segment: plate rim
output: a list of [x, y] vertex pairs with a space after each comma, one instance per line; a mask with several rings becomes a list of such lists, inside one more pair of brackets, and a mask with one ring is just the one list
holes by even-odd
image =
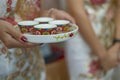
[[67, 34], [75, 32], [77, 32], [79, 28], [78, 27], [76, 24], [71, 24], [76, 27], [76, 29], [72, 31], [64, 33], [55, 34], [49, 35], [38, 35], [28, 34], [24, 34], [22, 35], [29, 36], [34, 36], [39, 37], [39, 36], [43, 37], [46, 36], [44, 37], [54, 36]]

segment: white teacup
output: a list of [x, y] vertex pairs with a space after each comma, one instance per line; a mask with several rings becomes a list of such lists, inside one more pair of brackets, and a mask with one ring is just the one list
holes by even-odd
[[57, 25], [57, 32], [66, 32], [70, 31], [69, 28], [70, 30], [69, 26], [70, 28], [70, 21], [66, 20], [53, 20], [55, 21], [50, 21], [49, 24], [52, 24]]
[[20, 21], [22, 22], [18, 22], [18, 24], [19, 28], [22, 33], [26, 33], [29, 34], [27, 33], [32, 34], [33, 26], [40, 24], [39, 23], [35, 21]]
[[48, 24], [49, 22], [55, 20], [53, 18], [47, 17], [38, 17], [40, 18], [36, 18], [33, 20], [39, 22], [39, 24]]
[[56, 30], [57, 26], [52, 24], [41, 24], [34, 26], [33, 34], [36, 35], [47, 35], [56, 34], [58, 32]]

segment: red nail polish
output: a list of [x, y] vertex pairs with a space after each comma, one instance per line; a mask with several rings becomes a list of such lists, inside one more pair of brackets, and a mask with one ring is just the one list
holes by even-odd
[[23, 42], [27, 42], [27, 38], [23, 36], [20, 38]]

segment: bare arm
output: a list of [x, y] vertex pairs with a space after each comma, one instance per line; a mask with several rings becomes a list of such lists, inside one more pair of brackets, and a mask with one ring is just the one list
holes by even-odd
[[116, 7], [115, 17], [115, 21], [116, 31], [115, 30], [116, 34], [115, 32], [115, 38], [120, 40], [120, 0], [118, 0], [118, 3]]
[[93, 30], [90, 22], [87, 15], [86, 14], [84, 8], [84, 0], [67, 0], [68, 6], [68, 8], [72, 15], [74, 16], [79, 27], [79, 30], [81, 34], [85, 40], [89, 45], [96, 55], [97, 54], [100, 58], [103, 57], [105, 55], [106, 51], [105, 47], [103, 47], [103, 46], [100, 42], [96, 35], [95, 34]]

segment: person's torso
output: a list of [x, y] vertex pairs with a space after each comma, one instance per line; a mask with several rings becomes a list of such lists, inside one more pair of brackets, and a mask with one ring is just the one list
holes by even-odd
[[[13, 11], [15, 8], [17, 0], [10, 0], [9, 2], [8, 0], [2, 0], [0, 1], [0, 17], [2, 17], [3, 18], [7, 12], [7, 7], [8, 7], [7, 3], [10, 3], [11, 4], [11, 7]], [[12, 2], [11, 2], [12, 1]]]
[[108, 20], [106, 16], [107, 14], [107, 12], [109, 8], [111, 3], [110, 4], [111, 0], [86, 0], [84, 1], [85, 5], [85, 9], [88, 16], [92, 25], [94, 31], [100, 40], [102, 44], [103, 44], [107, 47], [111, 45], [112, 40], [114, 31], [114, 24], [111, 18], [111, 20]]
[[[40, 14], [39, 15], [40, 9], [40, 0], [1, 0], [0, 3], [0, 18], [7, 18], [5, 17], [9, 18], [8, 17], [10, 18], [8, 19], [13, 18], [13, 15], [15, 19], [19, 17], [23, 19], [28, 19], [26, 20], [30, 19], [34, 19], [34, 18], [39, 16]], [[17, 13], [17, 17], [16, 15]]]
[[[93, 29], [95, 33], [99, 39], [102, 44], [106, 47], [110, 47], [112, 44], [114, 29], [114, 24], [112, 20], [107, 20], [105, 16], [106, 16], [108, 8], [109, 8], [111, 0], [88, 0], [84, 0], [84, 6], [87, 16], [88, 16], [91, 23]], [[81, 34], [79, 38], [78, 36], [73, 39], [72, 39], [68, 41], [67, 40], [67, 45], [69, 45], [73, 43], [77, 43], [73, 45], [76, 45], [81, 44], [81, 46], [85, 45], [86, 47], [86, 44], [82, 44], [86, 42], [82, 42], [85, 40], [81, 37]], [[94, 2], [96, 1], [100, 1], [100, 5], [97, 3]], [[103, 3], [101, 2], [103, 1]]]
[[[90, 0], [85, 0], [85, 8], [89, 18], [92, 24], [93, 28], [97, 35], [98, 35], [102, 32], [99, 31], [103, 28], [101, 27], [104, 27], [103, 23], [104, 21], [102, 20], [105, 20], [105, 16], [109, 7], [110, 3], [110, 0]], [[100, 4], [100, 1], [102, 2], [103, 1], [103, 3]], [[95, 2], [98, 1], [99, 1], [99, 2]], [[107, 23], [107, 20], [106, 21]]]
[[[44, 75], [44, 66], [43, 60], [39, 50], [39, 47], [35, 48], [26, 49], [22, 49], [16, 48], [10, 49], [4, 53], [4, 54], [0, 51], [0, 80], [37, 80], [41, 78], [43, 78], [42, 75]], [[40, 0], [0, 0], [0, 19], [5, 20], [10, 20], [10, 18], [13, 22], [13, 18], [15, 19], [19, 16], [24, 19], [31, 19], [35, 17], [36, 17], [36, 14], [38, 17], [38, 13], [37, 12], [41, 10], [39, 10], [40, 8]], [[2, 49], [2, 44], [0, 41], [0, 50]], [[17, 17], [16, 16], [17, 13]], [[44, 79], [40, 79], [42, 80]], [[42, 73], [43, 71], [43, 74]]]

